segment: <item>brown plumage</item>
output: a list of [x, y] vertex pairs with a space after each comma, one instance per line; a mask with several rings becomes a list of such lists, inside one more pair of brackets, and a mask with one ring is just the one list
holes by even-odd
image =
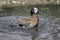
[[35, 7], [31, 9], [31, 17], [29, 18], [22, 18], [18, 20], [19, 26], [23, 28], [23, 29], [27, 29], [35, 27], [38, 23], [38, 15], [37, 17], [38, 9]]

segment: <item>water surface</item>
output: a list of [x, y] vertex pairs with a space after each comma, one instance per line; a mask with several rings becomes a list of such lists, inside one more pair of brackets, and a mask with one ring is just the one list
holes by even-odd
[[[60, 36], [56, 36], [59, 35], [59, 32], [60, 32], [60, 22], [59, 21], [60, 21], [60, 15], [59, 15], [60, 14], [60, 11], [59, 10], [60, 10], [60, 6], [59, 5], [46, 5], [46, 6], [40, 6], [40, 5], [25, 5], [25, 6], [16, 7], [16, 8], [5, 8], [4, 11], [0, 11], [0, 16], [3, 16], [3, 17], [0, 17], [0, 30], [2, 34], [6, 33], [5, 34], [8, 33], [9, 36], [9, 39], [12, 39], [13, 40], [10, 35], [13, 35], [14, 33], [17, 33], [13, 36], [15, 40], [16, 40], [16, 36], [20, 37], [20, 36], [18, 36], [17, 34], [20, 34], [21, 31], [20, 29], [19, 30], [18, 29], [15, 29], [15, 30], [11, 30], [9, 26], [11, 24], [11, 22], [15, 23], [16, 20], [16, 23], [18, 18], [20, 18], [20, 17], [27, 17], [30, 16], [30, 9], [35, 6], [39, 9], [39, 13], [38, 14], [39, 14], [39, 26], [38, 26], [38, 30], [40, 31], [38, 32], [39, 36], [37, 37], [37, 39], [40, 39], [40, 38], [44, 39], [44, 38], [49, 40], [50, 36], [54, 38], [50, 38], [54, 40], [57, 38], [59, 40]], [[28, 31], [24, 31], [22, 33], [25, 33], [25, 34], [31, 34], [31, 32], [30, 33]], [[8, 36], [5, 35], [1, 35], [1, 36], [6, 36], [6, 38], [8, 38]], [[18, 25], [16, 24], [16, 26]], [[4, 32], [2, 33], [2, 31]], [[18, 37], [17, 39], [19, 39]], [[10, 33], [13, 33], [13, 34]], [[15, 35], [17, 35], [15, 36]], [[57, 34], [57, 35], [56, 35]], [[15, 36], [15, 37], [14, 36]], [[3, 38], [3, 37], [2, 37]], [[57, 37], [58, 37], [58, 38]], [[31, 39], [31, 38], [30, 39]]]

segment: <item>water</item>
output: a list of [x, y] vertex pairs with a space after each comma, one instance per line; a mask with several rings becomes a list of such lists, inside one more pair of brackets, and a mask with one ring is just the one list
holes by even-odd
[[[59, 12], [60, 8], [59, 8], [59, 5], [54, 5], [54, 6], [53, 5], [49, 5], [49, 6], [47, 5], [47, 6], [40, 6], [40, 5], [30, 5], [28, 6], [26, 5], [26, 6], [21, 6], [17, 8], [10, 8], [8, 9], [6, 8], [4, 9], [5, 11], [2, 11], [0, 12], [1, 14], [0, 16], [3, 16], [3, 17], [0, 17], [0, 33], [1, 35], [0, 36], [1, 38], [0, 39], [3, 40], [5, 39], [5, 40], [20, 40], [21, 37], [21, 40], [27, 40], [28, 39], [28, 40], [59, 40], [60, 37], [60, 34], [59, 33], [60, 33], [60, 22], [59, 21], [60, 21], [60, 15], [59, 14], [60, 12]], [[39, 24], [38, 24], [38, 30], [39, 30], [39, 32], [37, 32], [35, 31], [35, 33], [34, 32], [29, 32], [27, 30], [21, 30], [19, 28], [16, 28], [15, 30], [11, 30], [9, 26], [10, 26], [10, 24], [13, 22], [14, 23], [17, 22], [17, 19], [23, 16], [24, 17], [24, 16], [27, 17], [30, 16], [30, 9], [35, 6], [39, 8], [39, 13], [38, 14], [39, 14]], [[31, 33], [33, 33], [33, 35]], [[17, 26], [17, 24], [16, 25]], [[24, 34], [26, 34], [24, 35]], [[36, 33], [36, 34], [35, 33]], [[26, 36], [26, 37], [25, 37]]]

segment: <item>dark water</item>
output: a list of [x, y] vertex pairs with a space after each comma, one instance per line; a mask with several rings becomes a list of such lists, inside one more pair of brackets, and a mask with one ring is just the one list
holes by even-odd
[[[15, 8], [4, 8], [4, 11], [2, 11], [0, 12], [0, 16], [3, 16], [3, 17], [0, 17], [0, 31], [1, 33], [0, 33], [1, 34], [0, 37], [2, 37], [0, 39], [3, 40], [5, 39], [6, 40], [7, 39], [7, 40], [19, 40], [21, 38], [21, 40], [26, 40], [28, 39], [31, 40], [31, 39], [34, 40], [35, 38], [36, 40], [59, 40], [60, 37], [60, 34], [59, 33], [60, 33], [60, 22], [59, 21], [60, 21], [60, 15], [59, 14], [60, 14], [60, 11], [59, 10], [60, 10], [60, 6], [59, 5], [46, 5], [44, 6], [42, 5], [40, 6], [40, 5], [25, 5], [25, 6], [15, 7]], [[20, 29], [10, 30], [9, 24], [11, 24], [11, 22], [15, 23], [15, 21], [17, 22], [17, 20], [19, 17], [22, 17], [22, 16], [24, 17], [25, 15], [27, 17], [30, 16], [30, 9], [35, 6], [39, 9], [39, 13], [38, 13], [39, 14], [39, 25], [38, 25], [38, 30], [39, 30], [38, 35], [35, 34], [34, 32], [34, 35], [31, 37], [31, 35], [29, 37], [23, 37], [21, 35], [17, 35], [20, 34], [20, 32], [23, 34], [30, 34], [31, 32], [29, 33], [28, 31], [21, 32], [21, 30]], [[13, 33], [12, 35], [11, 33]], [[17, 33], [15, 34], [15, 33]], [[19, 31], [20, 30], [20, 31]], [[26, 36], [26, 35], [25, 35]], [[37, 36], [38, 36], [38, 37]], [[37, 38], [37, 39], [36, 38]]]
[[60, 17], [60, 5], [24, 5], [26, 6], [21, 6], [13, 8], [4, 8], [4, 11], [0, 11], [0, 16], [11, 16], [16, 15], [20, 16], [18, 15], [26, 16], [30, 15], [30, 9], [33, 7], [37, 7], [38, 8], [40, 13], [38, 14], [42, 13], [40, 14], [46, 14], [57, 17]]

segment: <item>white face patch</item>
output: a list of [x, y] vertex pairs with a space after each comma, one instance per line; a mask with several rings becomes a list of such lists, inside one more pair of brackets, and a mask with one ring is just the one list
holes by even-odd
[[38, 10], [35, 6], [34, 8], [34, 12], [37, 13], [38, 11]]

